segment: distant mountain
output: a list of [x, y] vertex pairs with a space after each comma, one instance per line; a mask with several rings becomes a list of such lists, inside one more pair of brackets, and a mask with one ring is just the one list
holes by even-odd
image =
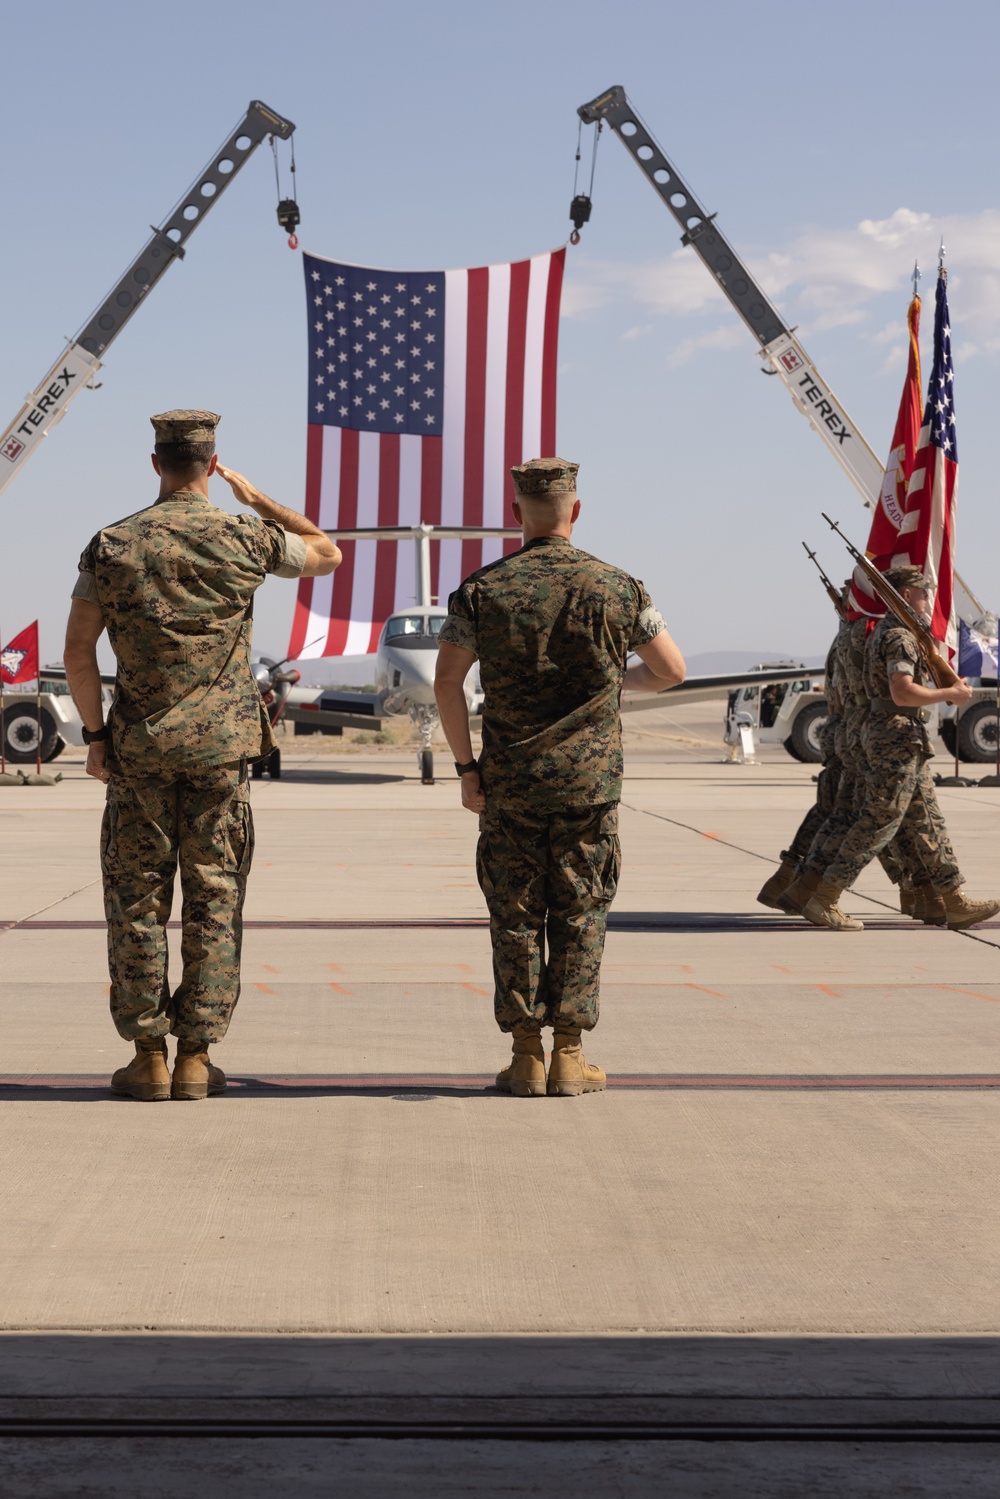
[[689, 677], [718, 675], [745, 672], [762, 663], [775, 664], [786, 660], [812, 668], [821, 667], [825, 664], [825, 656], [811, 656], [779, 651], [754, 651], [730, 650], [698, 653], [685, 657]]

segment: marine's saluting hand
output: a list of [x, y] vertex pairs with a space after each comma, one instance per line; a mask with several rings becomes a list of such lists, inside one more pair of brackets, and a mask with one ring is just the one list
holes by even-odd
[[253, 485], [244, 476], [217, 463], [215, 472], [229, 484], [237, 500], [255, 510], [265, 509], [269, 510], [274, 503]]

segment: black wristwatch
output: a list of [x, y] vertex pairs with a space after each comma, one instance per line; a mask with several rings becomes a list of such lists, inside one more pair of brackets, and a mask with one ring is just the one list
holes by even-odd
[[107, 724], [103, 724], [99, 730], [95, 731], [90, 731], [84, 726], [82, 729], [82, 736], [84, 744], [88, 745], [95, 742], [109, 741], [110, 735]]
[[479, 771], [478, 761], [472, 760], [463, 764], [455, 762], [455, 769], [459, 778], [465, 774]]

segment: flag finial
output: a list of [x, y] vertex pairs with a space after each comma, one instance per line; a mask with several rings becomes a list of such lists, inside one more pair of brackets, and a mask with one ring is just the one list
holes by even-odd
[[918, 284], [921, 278], [921, 274], [918, 263], [915, 259], [912, 275], [913, 291], [913, 296], [915, 299], [918, 295]]
[[945, 267], [945, 259], [946, 249], [944, 240], [942, 235], [939, 248], [938, 267], [939, 274], [946, 274]]

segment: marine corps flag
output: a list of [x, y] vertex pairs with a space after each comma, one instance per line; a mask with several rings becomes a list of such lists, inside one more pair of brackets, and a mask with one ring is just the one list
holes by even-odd
[[18, 684], [37, 679], [39, 667], [38, 620], [20, 632], [7, 646], [0, 649], [0, 682], [6, 685]]
[[[914, 294], [907, 313], [909, 344], [906, 377], [878, 503], [875, 509], [865, 554], [883, 571], [887, 570], [897, 549], [897, 537], [904, 520], [908, 485], [912, 474], [920, 433], [921, 403], [921, 378], [919, 346], [920, 297]], [[880, 618], [885, 612], [885, 606], [872, 592], [862, 569], [858, 567], [854, 572], [848, 605], [853, 619], [865, 615]]]

